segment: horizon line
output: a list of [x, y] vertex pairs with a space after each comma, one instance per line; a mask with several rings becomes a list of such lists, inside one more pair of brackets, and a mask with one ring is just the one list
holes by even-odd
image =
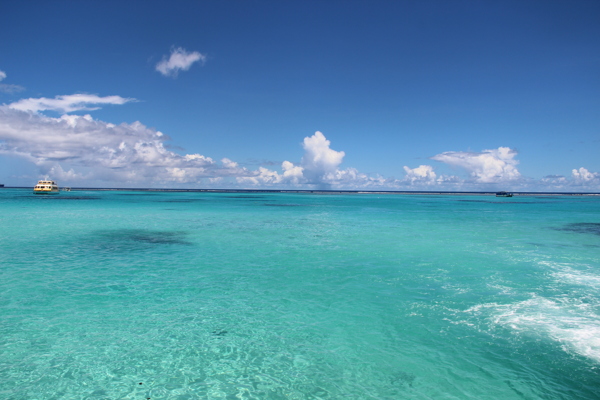
[[[174, 188], [112, 188], [90, 187], [68, 187], [70, 191], [137, 191], [160, 192], [202, 192], [225, 193], [290, 193], [323, 194], [416, 194], [439, 195], [495, 195], [500, 191], [433, 191], [417, 190], [407, 191], [385, 190], [327, 189], [208, 189]], [[577, 195], [600, 196], [600, 192], [555, 192], [515, 191], [510, 191], [511, 194], [524, 196], [529, 195]], [[15, 186], [0, 186], [0, 189], [31, 189], [31, 187]]]

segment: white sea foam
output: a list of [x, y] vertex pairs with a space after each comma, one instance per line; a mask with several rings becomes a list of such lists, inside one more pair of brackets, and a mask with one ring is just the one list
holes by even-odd
[[[565, 351], [583, 356], [600, 363], [600, 317], [598, 310], [600, 303], [597, 294], [600, 287], [600, 275], [593, 272], [593, 268], [589, 265], [540, 261], [539, 264], [548, 269], [548, 276], [554, 281], [554, 285], [571, 287], [562, 296], [554, 298], [542, 296], [536, 293], [530, 293], [529, 299], [509, 304], [493, 303], [477, 304], [464, 312], [489, 321], [493, 327], [507, 327], [520, 334], [541, 337], [557, 342]], [[500, 289], [501, 285], [488, 285]]]
[[517, 331], [533, 335], [545, 336], [561, 344], [565, 351], [576, 353], [594, 360], [600, 363], [600, 316], [596, 314], [588, 307], [583, 307], [579, 304], [571, 304], [567, 301], [556, 301], [534, 295], [531, 299], [507, 305], [492, 304], [488, 305], [493, 311], [491, 317], [495, 324], [509, 327]]
[[568, 267], [563, 267], [562, 270], [557, 271], [550, 274], [560, 282], [568, 283], [577, 285], [582, 286], [588, 286], [595, 289], [600, 289], [600, 275], [595, 274], [581, 271]]

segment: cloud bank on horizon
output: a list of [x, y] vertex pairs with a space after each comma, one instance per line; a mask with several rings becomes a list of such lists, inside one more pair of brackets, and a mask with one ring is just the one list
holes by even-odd
[[[498, 187], [514, 190], [527, 190], [532, 187], [545, 190], [596, 191], [600, 189], [600, 173], [590, 171], [583, 167], [573, 169], [570, 176], [549, 176], [537, 181], [523, 177], [518, 170], [517, 152], [507, 146], [478, 152], [448, 151], [429, 158], [464, 171], [467, 177], [437, 174], [432, 165], [423, 165], [413, 168], [404, 165], [405, 176], [400, 179], [368, 175], [353, 168], [340, 169], [346, 152], [332, 149], [330, 141], [319, 131], [303, 139], [302, 146], [304, 152], [299, 163], [283, 160], [279, 171], [262, 167], [252, 171], [225, 157], [218, 161], [201, 154], [179, 154], [168, 149], [168, 136], [139, 122], [115, 124], [93, 119], [90, 114], [81, 115], [68, 114], [75, 111], [93, 111], [104, 105], [122, 105], [137, 100], [118, 96], [101, 96], [86, 94], [75, 94], [44, 98], [27, 98], [0, 107], [0, 154], [18, 157], [35, 164], [41, 176], [49, 176], [71, 186], [96, 184], [105, 186], [162, 187], [200, 186], [205, 187], [252, 187], [263, 188], [276, 187], [333, 189], [398, 190], [494, 190]], [[187, 63], [174, 60], [166, 70], [186, 69], [193, 61]], [[65, 113], [57, 118], [44, 115], [42, 111]]]

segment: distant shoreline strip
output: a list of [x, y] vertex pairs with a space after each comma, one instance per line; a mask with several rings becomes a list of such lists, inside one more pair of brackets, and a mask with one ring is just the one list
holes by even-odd
[[[378, 191], [356, 190], [289, 190], [267, 189], [172, 189], [150, 188], [94, 188], [70, 187], [70, 191], [131, 191], [154, 192], [189, 192], [212, 193], [281, 193], [330, 195], [343, 194], [372, 194], [391, 195], [395, 194], [410, 195], [474, 195], [495, 196], [497, 192], [445, 191]], [[509, 192], [516, 196], [600, 196], [600, 193], [594, 192]], [[9, 187], [5, 186], [1, 189], [32, 189], [29, 187]]]

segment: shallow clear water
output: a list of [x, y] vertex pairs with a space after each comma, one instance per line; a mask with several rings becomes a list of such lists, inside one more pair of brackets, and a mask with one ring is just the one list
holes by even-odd
[[73, 191], [54, 196], [34, 196], [29, 189], [1, 189], [0, 200], [0, 399], [574, 399], [600, 398], [600, 197], [580, 196], [521, 197], [385, 195], [369, 194], [335, 195], [272, 193], [206, 193]]

